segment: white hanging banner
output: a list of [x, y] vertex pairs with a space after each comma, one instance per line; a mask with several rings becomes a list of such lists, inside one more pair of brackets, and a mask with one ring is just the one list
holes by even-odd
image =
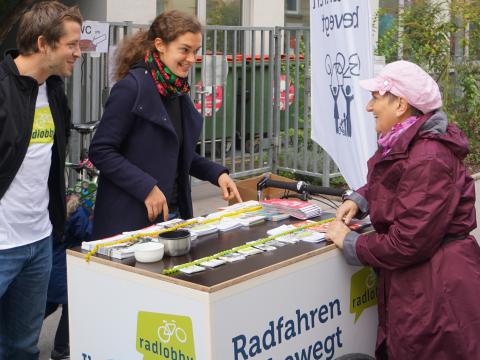
[[372, 38], [370, 1], [362, 0], [310, 0], [310, 13], [312, 68], [312, 139], [320, 145], [333, 159], [350, 187], [355, 190], [366, 183], [367, 161], [376, 149], [375, 123], [371, 114], [366, 112], [365, 107], [372, 94], [360, 88], [357, 80], [373, 77], [373, 61]]

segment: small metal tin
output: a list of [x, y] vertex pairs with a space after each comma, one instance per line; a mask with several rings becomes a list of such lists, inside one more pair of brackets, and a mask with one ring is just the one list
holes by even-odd
[[179, 256], [187, 254], [190, 250], [191, 244], [191, 235], [189, 231], [181, 229], [163, 233], [159, 235], [159, 242], [164, 244], [165, 255], [170, 256]]

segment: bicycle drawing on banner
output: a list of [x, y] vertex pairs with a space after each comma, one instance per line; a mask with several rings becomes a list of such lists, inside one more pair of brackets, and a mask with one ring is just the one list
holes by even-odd
[[333, 62], [329, 53], [325, 57], [325, 68], [326, 74], [330, 76], [329, 88], [333, 99], [333, 116], [335, 123], [336, 134], [348, 137], [352, 137], [352, 128], [351, 109], [354, 98], [352, 82], [352, 77], [360, 75], [360, 59], [357, 53], [349, 55], [349, 56], [338, 51]]

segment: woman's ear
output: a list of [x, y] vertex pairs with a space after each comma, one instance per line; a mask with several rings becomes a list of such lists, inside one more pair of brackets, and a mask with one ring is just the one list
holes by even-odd
[[165, 45], [161, 38], [156, 37], [154, 41], [154, 45], [157, 51], [161, 54], [165, 52]]
[[398, 102], [396, 112], [397, 117], [401, 118], [402, 117], [409, 111], [410, 107], [406, 98], [404, 97], [398, 97]]

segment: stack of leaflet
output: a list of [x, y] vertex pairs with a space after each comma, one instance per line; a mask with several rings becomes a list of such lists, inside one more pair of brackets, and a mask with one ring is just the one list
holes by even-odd
[[317, 243], [325, 240], [325, 235], [326, 234], [315, 231], [308, 229], [304, 229], [302, 230], [294, 233], [295, 238], [301, 241], [313, 243]]
[[122, 235], [130, 235], [130, 236], [139, 234], [143, 234], [147, 236], [150, 236], [150, 232], [151, 233], [157, 232], [165, 227], [164, 223], [158, 223], [145, 228], [143, 228], [138, 230], [130, 231], [123, 232]]
[[176, 218], [165, 222], [163, 222], [155, 224], [161, 228], [170, 228], [176, 226], [177, 226], [182, 223], [186, 223], [184, 222], [188, 221], [180, 218]]
[[286, 213], [283, 213], [273, 209], [269, 209], [263, 208], [263, 209], [252, 212], [250, 214], [260, 215], [265, 216], [266, 220], [271, 221], [279, 221], [284, 220], [290, 217], [290, 215]]
[[[211, 224], [205, 224], [201, 223], [206, 219], [203, 217], [197, 217], [187, 220], [182, 220], [174, 219], [178, 221], [171, 220], [165, 223], [160, 223], [157, 225], [163, 225], [166, 229], [184, 224], [181, 228], [189, 231], [192, 237], [192, 240], [196, 239], [197, 237], [217, 232], [217, 228]], [[192, 224], [185, 225], [187, 222]]]
[[246, 201], [239, 203], [234, 204], [229, 206], [219, 207], [219, 210], [227, 211], [232, 212], [245, 209], [245, 208], [256, 207], [254, 206], [258, 206], [262, 205], [257, 201], [253, 200], [248, 200], [250, 201]]
[[[301, 230], [282, 236], [278, 237], [277, 240], [288, 243], [294, 243], [300, 241], [315, 243], [325, 240], [325, 234], [315, 231], [312, 227]], [[267, 233], [269, 235], [277, 235], [290, 230], [312, 223], [312, 221], [308, 220], [303, 222], [287, 225], [282, 225], [279, 227], [268, 230]]]
[[207, 219], [212, 219], [225, 216], [217, 222], [209, 224], [216, 226], [218, 230], [224, 232], [243, 226], [250, 226], [258, 224], [265, 221], [266, 217], [265, 215], [257, 213], [257, 211], [236, 213], [239, 211], [250, 208], [256, 207], [260, 207], [261, 204], [257, 201], [252, 200], [241, 203], [239, 203], [229, 206], [220, 208], [220, 211], [207, 215]]
[[[319, 232], [316, 228], [316, 226], [312, 226], [312, 227], [307, 228], [295, 233], [295, 235], [296, 239], [307, 242], [316, 243], [320, 242], [325, 240], [325, 235], [323, 232]], [[306, 221], [299, 222], [291, 225], [298, 228], [305, 225], [309, 225], [313, 223], [314, 222], [310, 220], [306, 220]]]
[[[149, 233], [155, 233], [165, 227], [165, 223], [158, 223], [160, 224], [155, 224], [148, 227], [133, 231], [128, 231], [111, 237], [93, 241], [83, 242], [81, 246], [82, 250], [91, 251], [94, 249], [97, 244], [104, 244], [121, 240], [131, 237], [135, 235], [142, 234], [142, 237], [134, 239], [130, 241], [113, 245], [105, 246], [100, 246], [97, 251], [99, 254], [111, 257], [117, 259], [123, 259], [133, 257], [137, 244], [153, 241], [157, 241], [157, 236], [150, 237]], [[179, 223], [178, 219], [175, 223]]]
[[[123, 259], [128, 258], [134, 256], [134, 253], [136, 245], [141, 242], [151, 241], [151, 238], [142, 238], [118, 244], [106, 246], [102, 246], [98, 248], [98, 254], [108, 256], [117, 259]], [[97, 244], [103, 244], [124, 239], [131, 236], [127, 234], [120, 234], [112, 237], [94, 241], [86, 242], [82, 242], [81, 250], [92, 251]]]
[[265, 221], [265, 216], [261, 215], [254, 214], [253, 212], [246, 212], [248, 213], [243, 213], [233, 216], [225, 217], [218, 221], [212, 224], [217, 227], [217, 229], [223, 232], [231, 230], [240, 227], [246, 227], [255, 225], [261, 223]]
[[222, 232], [224, 232], [232, 230], [243, 226], [240, 222], [239, 219], [230, 217], [226, 217], [224, 218], [223, 218], [215, 224], [218, 230]]
[[249, 212], [245, 213], [243, 213], [239, 216], [234, 219], [236, 219], [242, 224], [240, 225], [247, 227], [247, 226], [251, 226], [259, 224], [265, 221], [266, 217], [262, 215], [257, 215], [253, 213]]
[[289, 215], [298, 219], [307, 219], [315, 217], [320, 216], [322, 212], [321, 208], [316, 204], [305, 201], [288, 199], [271, 199], [267, 200], [263, 200], [261, 203], [265, 209], [272, 209], [280, 212], [289, 214]]
[[227, 215], [231, 215], [236, 212], [249, 208], [262, 205], [257, 201], [251, 200], [244, 202], [235, 204], [230, 206], [222, 207], [219, 208], [220, 211], [215, 212], [211, 213], [206, 216], [207, 219], [211, 219], [216, 218]]
[[285, 224], [278, 227], [267, 230], [267, 234], [270, 236], [272, 236], [280, 234], [284, 232], [292, 230], [296, 228], [296, 226], [292, 224], [288, 225]]
[[218, 230], [216, 226], [211, 224], [196, 224], [182, 228], [189, 230], [189, 231], [192, 235], [201, 236], [211, 234], [217, 232]]

